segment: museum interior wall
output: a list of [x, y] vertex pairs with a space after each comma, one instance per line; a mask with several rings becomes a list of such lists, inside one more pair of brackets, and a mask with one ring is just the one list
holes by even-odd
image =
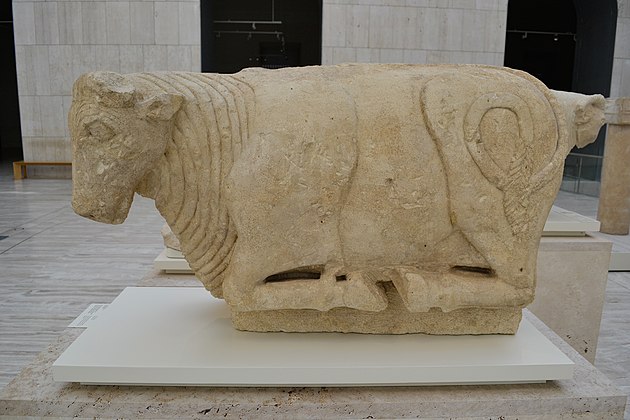
[[502, 65], [505, 40], [505, 24], [507, 16], [507, 0], [461, 0], [455, 1], [419, 0], [372, 0], [357, 2], [353, 0], [323, 0], [322, 64], [334, 64], [343, 62], [422, 63], [468, 63]]
[[[21, 128], [24, 159], [28, 161], [70, 161], [71, 153], [66, 117], [69, 106], [72, 83], [82, 73], [96, 69], [126, 72], [161, 70], [201, 71], [203, 46], [216, 44], [216, 28], [207, 28], [205, 37], [199, 0], [160, 1], [34, 1], [13, 0], [13, 13]], [[345, 62], [469, 63], [504, 65], [508, 8], [508, 0], [323, 0], [321, 6], [321, 64], [333, 64]], [[610, 97], [630, 95], [630, 0], [619, 0]], [[67, 168], [41, 168], [30, 170], [30, 176], [70, 175]]]
[[[130, 72], [165, 70], [200, 71], [200, 34], [199, 1], [180, 0], [176, 1], [144, 1], [140, 2], [114, 1], [13, 1], [18, 85], [24, 158], [28, 161], [71, 161], [71, 147], [66, 119], [70, 105], [72, 85], [75, 79], [83, 73], [96, 70], [108, 70], [125, 73]], [[55, 175], [54, 171], [68, 171], [68, 168], [33, 168], [32, 175]]]

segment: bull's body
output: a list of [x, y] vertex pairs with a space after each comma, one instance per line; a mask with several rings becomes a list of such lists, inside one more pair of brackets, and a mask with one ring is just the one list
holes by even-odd
[[[425, 312], [436, 307], [446, 311], [468, 308], [521, 308], [533, 299], [537, 248], [543, 226], [561, 180], [563, 159], [575, 142], [573, 111], [558, 103], [557, 96], [532, 77], [512, 70], [474, 66], [363, 66], [359, 65], [266, 71], [252, 68], [232, 76], [213, 76], [206, 81], [213, 93], [207, 103], [196, 89], [206, 80], [201, 76], [183, 75], [170, 87], [167, 78], [155, 84], [166, 94], [184, 96], [172, 117], [162, 118], [167, 141], [130, 187], [153, 198], [182, 244], [182, 249], [199, 276], [213, 293], [223, 296], [238, 311], [350, 308], [376, 312], [385, 310], [389, 303], [379, 282], [393, 282], [409, 312]], [[204, 150], [195, 155], [200, 146], [180, 146], [193, 136], [223, 158], [219, 169], [215, 163], [203, 170]], [[146, 85], [147, 76], [126, 78], [146, 97], [155, 86]], [[208, 113], [216, 134], [205, 134], [194, 122]], [[187, 200], [207, 201], [211, 196], [220, 208], [207, 210], [205, 201], [187, 209]], [[176, 155], [181, 163], [181, 174], [172, 174]], [[184, 191], [178, 195], [174, 182], [182, 182]], [[229, 160], [224, 157], [227, 145], [231, 148]], [[200, 172], [213, 182], [209, 188]]]

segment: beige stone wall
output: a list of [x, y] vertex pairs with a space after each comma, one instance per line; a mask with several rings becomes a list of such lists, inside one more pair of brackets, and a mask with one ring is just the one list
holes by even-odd
[[630, 0], [618, 0], [618, 15], [616, 33], [613, 70], [611, 82], [611, 90], [610, 97], [615, 97], [630, 96]]
[[323, 0], [322, 64], [334, 64], [348, 62], [417, 63], [472, 63], [503, 65], [508, 0]]
[[[66, 119], [71, 100], [72, 83], [80, 74], [95, 70], [130, 72], [158, 70], [175, 70], [200, 71], [200, 29], [199, 0], [159, 1], [41, 1], [13, 0], [13, 7], [21, 125], [25, 160], [44, 161], [70, 161], [71, 149]], [[29, 174], [53, 174], [56, 169], [34, 168]]]

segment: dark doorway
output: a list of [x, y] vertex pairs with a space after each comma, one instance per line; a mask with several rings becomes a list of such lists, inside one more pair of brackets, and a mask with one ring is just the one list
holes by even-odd
[[[549, 88], [588, 94], [598, 93], [607, 97], [610, 93], [617, 15], [617, 0], [603, 0], [595, 2], [590, 0], [509, 0], [508, 7], [507, 29], [504, 65], [526, 71], [543, 81]], [[565, 176], [580, 178], [597, 182], [600, 178], [605, 133], [603, 127], [596, 142], [582, 149], [574, 149], [568, 158], [565, 167]]]
[[0, 51], [2, 51], [2, 58], [0, 65], [0, 162], [5, 162], [23, 159], [20, 123], [17, 85], [16, 64], [13, 31], [12, 2], [10, 1], [0, 2]]
[[276, 68], [292, 66], [300, 66], [321, 64], [321, 30], [322, 0], [214, 0], [201, 2], [202, 62], [202, 72], [233, 73], [247, 67], [257, 67]]
[[508, 15], [505, 54], [504, 64], [509, 67], [520, 69], [528, 72], [544, 82], [548, 87], [553, 89], [571, 91], [573, 82], [573, 73], [577, 23], [576, 12], [572, 0], [558, 0], [551, 2], [547, 0], [511, 0], [508, 5]]

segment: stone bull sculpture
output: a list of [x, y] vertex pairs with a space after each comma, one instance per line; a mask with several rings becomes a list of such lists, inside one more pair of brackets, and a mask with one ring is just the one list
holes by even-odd
[[273, 70], [247, 69], [233, 75], [182, 73], [145, 73], [122, 75], [104, 72], [86, 74], [77, 80], [69, 119], [73, 142], [73, 207], [78, 214], [106, 223], [123, 223], [136, 192], [152, 199], [181, 243], [182, 250], [192, 269], [211, 293], [228, 301], [236, 328], [259, 331], [332, 331], [382, 333], [424, 332], [438, 334], [515, 333], [521, 317], [521, 309], [533, 300], [538, 246], [543, 226], [561, 181], [564, 158], [574, 145], [581, 147], [593, 141], [603, 123], [604, 98], [552, 91], [530, 75], [512, 69], [478, 66], [356, 65]]

